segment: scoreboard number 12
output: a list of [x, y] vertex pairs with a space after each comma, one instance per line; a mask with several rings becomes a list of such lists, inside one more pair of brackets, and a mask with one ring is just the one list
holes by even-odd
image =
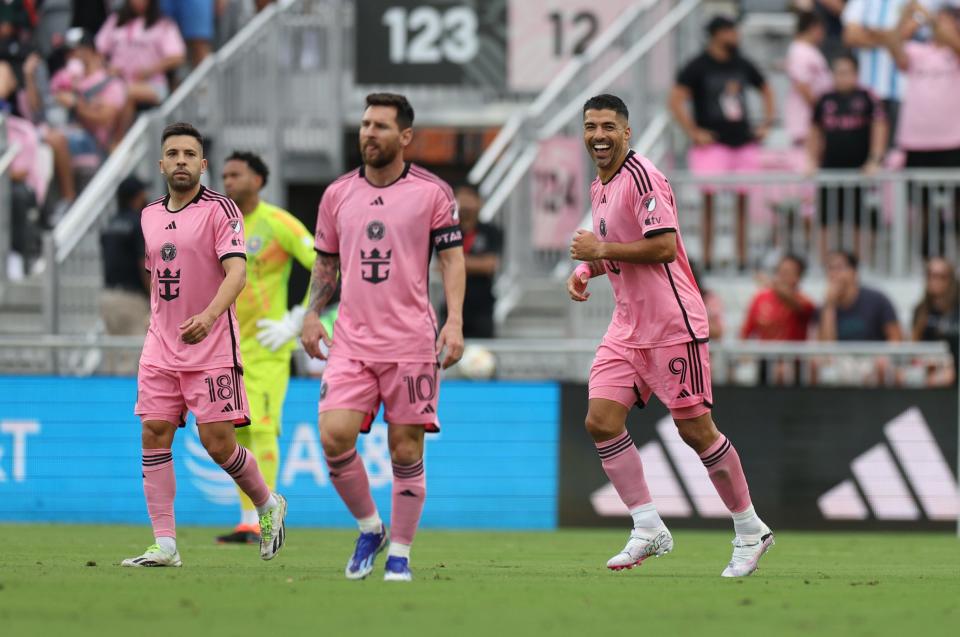
[[[569, 55], [581, 55], [587, 48], [599, 30], [599, 19], [595, 12], [584, 10], [570, 15], [557, 11], [551, 12], [547, 16], [553, 27], [553, 56], [559, 58]], [[568, 37], [576, 38], [570, 51], [565, 48], [565, 33], [569, 28]]]
[[475, 57], [479, 49], [477, 14], [471, 7], [457, 6], [443, 10], [430, 6], [420, 6], [410, 10], [403, 7], [393, 6], [383, 13], [382, 22], [389, 30], [389, 60], [395, 64], [435, 64], [445, 61], [457, 64], [467, 63]]

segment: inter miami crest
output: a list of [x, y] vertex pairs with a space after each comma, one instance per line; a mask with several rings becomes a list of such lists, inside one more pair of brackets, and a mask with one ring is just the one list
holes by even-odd
[[160, 252], [161, 259], [165, 262], [173, 261], [176, 257], [177, 253], [177, 248], [173, 243], [167, 242], [162, 245]]
[[604, 237], [607, 235], [605, 218], [601, 218], [599, 224], [599, 229], [600, 235]]
[[157, 269], [157, 279], [159, 291], [159, 297], [167, 302], [178, 298], [180, 289], [178, 285], [180, 281], [180, 277], [181, 271], [177, 269], [176, 273], [171, 273], [170, 269], [166, 268], [162, 273]]
[[373, 220], [366, 227], [366, 234], [369, 240], [374, 241], [378, 241], [384, 238], [385, 234], [385, 226], [380, 220]]
[[383, 255], [376, 247], [368, 253], [361, 250], [361, 275], [364, 280], [376, 284], [387, 280], [390, 272], [389, 267], [392, 254], [392, 250], [387, 250]]

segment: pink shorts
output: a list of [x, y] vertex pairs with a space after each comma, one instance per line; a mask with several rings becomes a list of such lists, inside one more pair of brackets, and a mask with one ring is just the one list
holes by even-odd
[[438, 364], [431, 362], [410, 362], [396, 363], [374, 362], [367, 363], [346, 357], [330, 356], [321, 384], [319, 412], [341, 409], [361, 411], [367, 415], [361, 431], [367, 434], [382, 402], [385, 410], [385, 419], [389, 424], [408, 425], [424, 425], [426, 432], [435, 433], [440, 431], [437, 410], [439, 389]]
[[[732, 147], [717, 143], [691, 147], [688, 156], [688, 165], [692, 173], [697, 176], [752, 172], [760, 171], [760, 146], [756, 144], [749, 144], [739, 147]], [[706, 193], [716, 190], [719, 186], [706, 184], [702, 188]], [[747, 189], [741, 188], [742, 193]]]
[[675, 345], [645, 349], [626, 348], [604, 341], [597, 349], [589, 380], [589, 397], [616, 401], [629, 409], [635, 405], [644, 407], [653, 392], [669, 410], [674, 419], [681, 420], [695, 418], [709, 412], [712, 406], [712, 393], [708, 347], [707, 343], [688, 342]]
[[193, 413], [198, 423], [230, 422], [239, 427], [250, 425], [249, 411], [241, 370], [231, 367], [200, 371], [176, 371], [140, 364], [138, 376], [138, 393], [135, 411], [142, 421], [153, 420], [167, 421], [184, 427], [187, 411]]

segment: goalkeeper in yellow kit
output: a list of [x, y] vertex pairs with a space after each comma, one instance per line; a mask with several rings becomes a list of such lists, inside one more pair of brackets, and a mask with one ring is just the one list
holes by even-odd
[[[244, 370], [243, 375], [250, 409], [251, 427], [237, 429], [238, 442], [253, 452], [270, 490], [275, 488], [279, 466], [278, 436], [281, 432], [282, 409], [288, 385], [291, 357], [301, 329], [305, 309], [299, 305], [288, 311], [288, 283], [294, 259], [310, 272], [316, 257], [313, 234], [290, 213], [260, 200], [259, 192], [266, 185], [269, 173], [267, 166], [258, 155], [248, 152], [235, 152], [225, 161], [223, 173], [224, 190], [243, 213], [246, 239], [247, 263], [246, 286], [235, 303], [240, 327], [240, 347]], [[233, 532], [216, 538], [219, 543], [249, 543], [260, 542], [257, 512], [252, 502], [240, 491], [241, 522]]]

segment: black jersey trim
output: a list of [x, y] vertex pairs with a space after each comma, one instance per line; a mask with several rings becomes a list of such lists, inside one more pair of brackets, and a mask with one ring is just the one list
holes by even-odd
[[637, 188], [638, 193], [641, 197], [651, 190], [646, 187], [642, 175], [637, 171], [636, 167], [632, 164], [625, 162], [624, 166], [629, 174], [631, 175]]
[[241, 258], [245, 260], [247, 259], [247, 254], [240, 252], [230, 252], [232, 253], [227, 253], [218, 258], [222, 262], [227, 259], [237, 257]]
[[682, 314], [686, 328], [692, 339], [697, 340], [697, 339], [690, 323], [687, 312], [683, 304], [668, 264], [663, 263], [669, 281], [677, 302]]
[[649, 174], [636, 154], [633, 154], [629, 156], [627, 161], [630, 167], [638, 168], [642, 174], [641, 178], [645, 183], [648, 191], [654, 189]]
[[208, 196], [203, 196], [201, 200], [218, 203], [226, 216], [231, 219], [236, 219], [240, 217], [240, 213], [239, 213], [235, 203], [227, 197], [208, 191]]
[[243, 372], [243, 368], [241, 363], [237, 356], [237, 340], [233, 324], [233, 311], [231, 307], [227, 311], [227, 317], [231, 342], [231, 350], [234, 363], [234, 369], [238, 371], [242, 376]]
[[162, 200], [162, 202], [165, 210], [169, 213], [176, 214], [184, 210], [190, 206], [200, 201], [203, 195], [207, 190], [205, 186], [201, 185], [197, 193], [193, 199], [178, 210], [170, 210], [168, 206], [170, 198], [169, 192]]
[[366, 178], [365, 169], [365, 165], [361, 165], [359, 169], [359, 176], [365, 180], [369, 185], [375, 188], [382, 189], [388, 188], [406, 177], [410, 170], [411, 162], [405, 162], [403, 172], [394, 180], [387, 184], [380, 186], [372, 183]]
[[340, 253], [336, 252], [328, 252], [315, 247], [314, 246], [314, 251], [319, 255], [329, 257], [338, 257]]
[[675, 233], [678, 231], [674, 228], [657, 228], [644, 233], [644, 238], [650, 238], [659, 235], [667, 233]]

